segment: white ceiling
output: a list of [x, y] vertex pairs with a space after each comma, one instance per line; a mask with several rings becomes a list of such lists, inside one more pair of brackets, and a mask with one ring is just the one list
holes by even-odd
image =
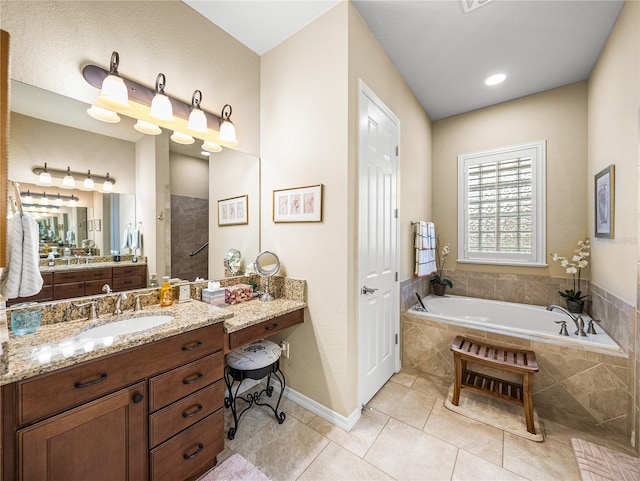
[[[624, 4], [623, 0], [354, 0], [354, 5], [433, 121], [587, 79]], [[261, 56], [335, 5], [338, 0], [250, 0], [182, 0], [197, 11]], [[485, 77], [501, 71], [507, 75], [506, 81], [498, 86], [488, 87], [484, 85]], [[466, 7], [479, 7], [465, 13]]]

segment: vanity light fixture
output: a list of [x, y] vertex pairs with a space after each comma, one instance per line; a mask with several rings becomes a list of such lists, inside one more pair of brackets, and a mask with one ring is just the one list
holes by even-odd
[[200, 109], [200, 105], [202, 100], [202, 94], [200, 90], [195, 90], [192, 96], [192, 105], [187, 127], [188, 130], [195, 132], [207, 133], [207, 120], [204, 112]]
[[227, 103], [223, 108], [221, 113], [220, 138], [221, 141], [229, 144], [230, 145], [237, 145], [237, 141], [235, 128], [233, 124], [230, 119], [232, 111], [232, 107]]
[[159, 120], [173, 121], [173, 111], [170, 99], [164, 92], [164, 88], [166, 84], [166, 79], [164, 73], [158, 73], [156, 80], [156, 92], [151, 103], [151, 109], [149, 116]]
[[34, 203], [34, 199], [29, 190], [27, 190], [27, 192], [25, 196], [24, 195], [23, 203], [29, 204], [33, 204]]
[[101, 93], [99, 97], [100, 102], [109, 105], [122, 108], [130, 108], [128, 101], [128, 95], [127, 88], [123, 80], [119, 75], [117, 70], [119, 65], [119, 54], [114, 51], [111, 56], [109, 73], [102, 83]]
[[104, 180], [103, 186], [102, 188], [103, 192], [112, 192], [113, 190], [113, 184], [110, 180], [109, 174], [107, 171], [105, 182]]
[[94, 182], [92, 178], [91, 177], [91, 173], [89, 169], [88, 172], [87, 176], [84, 180], [83, 183], [83, 187], [87, 189], [93, 189], [94, 187]]
[[88, 112], [92, 117], [109, 122], [119, 122], [119, 114], [133, 118], [137, 121], [133, 128], [146, 134], [157, 135], [164, 129], [173, 131], [172, 140], [178, 143], [189, 144], [198, 139], [204, 142], [211, 152], [217, 152], [226, 146], [234, 146], [238, 144], [235, 127], [231, 121], [231, 106], [227, 103], [223, 108], [223, 113], [218, 115], [202, 109], [202, 92], [198, 90], [194, 91], [190, 104], [165, 93], [166, 81], [165, 75], [161, 73], [157, 76], [155, 89], [119, 75], [117, 71], [118, 54], [113, 52], [110, 70], [94, 65], [85, 65], [82, 70], [85, 80], [94, 87], [100, 89], [108, 76], [115, 76], [124, 83], [128, 96], [127, 105], [112, 102], [100, 94]]
[[70, 207], [75, 207], [77, 204], [78, 198], [72, 195], [70, 201], [69, 199], [68, 203]]
[[56, 198], [54, 202], [55, 205], [57, 206], [61, 206], [63, 205], [63, 201], [59, 193], [58, 193]]
[[52, 185], [52, 178], [50, 174], [47, 169], [47, 164], [45, 161], [44, 165], [44, 169], [40, 172], [39, 177], [38, 183], [44, 185]]
[[63, 179], [62, 186], [64, 188], [75, 188], [76, 184], [75, 179], [71, 174], [70, 168], [68, 165], [66, 174]]
[[[68, 201], [68, 206], [73, 207], [77, 205], [78, 198], [73, 195], [70, 196], [62, 195], [58, 193], [54, 196], [51, 192], [48, 196], [45, 191], [41, 194], [36, 194], [32, 195], [28, 190], [26, 194], [21, 194], [23, 206], [35, 206], [36, 210], [42, 211], [47, 209], [54, 210], [58, 210], [59, 207], [62, 206], [64, 201]], [[52, 206], [49, 199], [54, 198], [54, 206]], [[51, 206], [46, 209], [39, 206]]]
[[506, 79], [506, 75], [503, 73], [499, 73], [488, 77], [485, 81], [485, 85], [489, 86], [493, 86], [497, 85], [501, 83]]
[[214, 153], [220, 152], [223, 149], [220, 145], [210, 141], [205, 141], [202, 145], [202, 149], [209, 152]]
[[40, 199], [40, 204], [44, 206], [49, 205], [49, 200], [46, 194], [47, 193], [43, 193], [42, 197]]

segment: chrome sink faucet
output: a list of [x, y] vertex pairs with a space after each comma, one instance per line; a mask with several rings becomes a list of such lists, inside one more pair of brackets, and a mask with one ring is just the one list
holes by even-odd
[[558, 305], [554, 304], [550, 304], [545, 308], [549, 311], [553, 311], [554, 309], [558, 309], [566, 314], [575, 322], [576, 328], [575, 334], [581, 337], [588, 335], [584, 331], [584, 321], [579, 313], [577, 316], [575, 316], [564, 308]]
[[117, 294], [115, 301], [115, 306], [114, 315], [118, 315], [123, 313], [122, 309], [121, 308], [121, 301], [126, 300], [128, 295], [124, 292], [120, 292], [122, 293]]
[[73, 304], [73, 306], [78, 307], [83, 307], [90, 306], [90, 311], [87, 320], [94, 320], [98, 319], [96, 306], [97, 300], [92, 300], [94, 301], [89, 301], [84, 303], [78, 304]]

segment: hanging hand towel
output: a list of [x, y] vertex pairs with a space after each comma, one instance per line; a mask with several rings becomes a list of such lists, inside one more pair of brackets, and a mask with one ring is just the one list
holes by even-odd
[[133, 231], [131, 238], [131, 243], [130, 248], [133, 250], [140, 248], [140, 230], [136, 227]]
[[132, 242], [131, 238], [131, 234], [129, 230], [129, 225], [127, 225], [124, 230], [123, 235], [122, 249], [126, 249], [131, 248], [131, 242]]

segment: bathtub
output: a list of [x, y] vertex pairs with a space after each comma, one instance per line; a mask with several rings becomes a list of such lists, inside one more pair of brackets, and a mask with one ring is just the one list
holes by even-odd
[[[618, 352], [622, 351], [618, 344], [596, 322], [595, 327], [597, 334], [580, 337], [575, 334], [575, 324], [566, 314], [559, 311], [546, 311], [547, 307], [451, 295], [441, 296], [430, 295], [422, 300], [428, 312], [424, 312], [419, 304], [414, 305], [410, 310], [412, 314], [457, 325], [471, 327], [475, 326], [497, 332], [514, 334], [518, 337], [535, 338], [544, 338], [571, 344], [579, 344], [585, 347], [590, 346]], [[559, 335], [560, 325], [554, 321], [566, 321], [569, 336]], [[583, 314], [585, 321], [585, 333], [587, 328], [589, 317]]]

